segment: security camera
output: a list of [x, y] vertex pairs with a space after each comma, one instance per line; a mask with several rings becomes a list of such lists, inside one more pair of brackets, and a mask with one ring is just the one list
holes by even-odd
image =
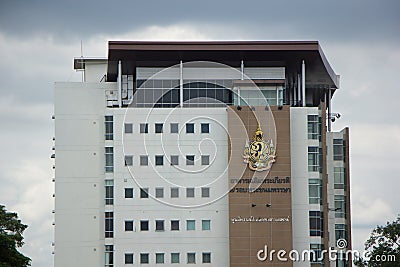
[[339, 114], [338, 112], [336, 115], [336, 119], [337, 117], [339, 119], [341, 116], [340, 112]]
[[331, 122], [335, 122], [336, 118], [335, 120], [335, 117], [332, 117], [331, 120]]

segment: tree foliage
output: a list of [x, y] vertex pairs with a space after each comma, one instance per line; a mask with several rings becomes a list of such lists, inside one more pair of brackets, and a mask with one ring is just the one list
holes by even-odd
[[19, 221], [17, 213], [7, 212], [4, 205], [0, 205], [0, 267], [23, 267], [30, 266], [31, 259], [25, 256], [16, 249], [24, 245], [23, 239], [23, 232], [28, 226]]
[[387, 222], [385, 226], [377, 226], [372, 232], [369, 238], [365, 244], [365, 250], [369, 252], [368, 259], [359, 259], [356, 263], [357, 266], [380, 267], [400, 267], [400, 214], [395, 221], [391, 222]]

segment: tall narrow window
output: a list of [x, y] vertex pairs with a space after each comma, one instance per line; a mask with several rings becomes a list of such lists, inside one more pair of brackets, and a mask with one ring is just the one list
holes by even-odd
[[344, 150], [343, 139], [333, 139], [333, 160], [344, 160]]
[[113, 212], [105, 212], [105, 237], [108, 238], [112, 238], [113, 236], [113, 228], [114, 230], [113, 223]]
[[319, 211], [309, 211], [309, 222], [310, 232], [310, 236], [319, 236], [323, 237], [324, 227], [323, 212]]
[[[310, 244], [310, 250], [315, 252], [309, 255], [315, 255], [311, 258], [311, 262], [314, 263], [318, 263], [317, 267], [318, 266], [321, 266], [323, 262], [323, 256], [322, 252], [324, 249], [324, 245], [322, 244]], [[310, 265], [313, 266], [313, 264]]]
[[108, 205], [113, 205], [114, 189], [114, 181], [112, 180], [105, 180], [105, 204]]
[[113, 250], [113, 245], [105, 245], [105, 267], [112, 267], [114, 266], [113, 261], [114, 263], [113, 257], [114, 259]]
[[114, 154], [113, 147], [105, 147], [105, 172], [107, 172], [109, 173], [114, 171]]
[[113, 116], [105, 116], [105, 140], [113, 140]]
[[309, 179], [309, 204], [321, 204], [322, 202], [322, 180], [320, 179]]
[[345, 168], [343, 167], [334, 167], [334, 188], [337, 189], [345, 189], [346, 182], [345, 175]]
[[346, 196], [342, 195], [336, 195], [334, 196], [335, 210], [335, 218], [344, 218], [348, 217], [346, 215]]
[[336, 241], [340, 239], [344, 239], [346, 240], [348, 239], [347, 232], [347, 228], [345, 224], [335, 224], [335, 235]]
[[308, 147], [308, 171], [311, 172], [318, 172], [319, 170], [319, 149], [320, 148], [312, 146], [314, 147]]
[[319, 119], [318, 115], [308, 115], [308, 139], [312, 139], [317, 140], [319, 139], [320, 132], [319, 131]]

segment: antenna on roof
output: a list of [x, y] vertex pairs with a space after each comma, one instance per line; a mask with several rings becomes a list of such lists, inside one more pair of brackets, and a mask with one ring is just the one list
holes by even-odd
[[[83, 42], [81, 39], [80, 46], [81, 58], [81, 62], [83, 62]], [[82, 74], [82, 82], [84, 82], [84, 72], [85, 72], [83, 69]]]

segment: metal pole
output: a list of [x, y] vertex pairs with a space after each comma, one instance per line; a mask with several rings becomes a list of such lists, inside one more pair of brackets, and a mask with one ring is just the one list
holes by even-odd
[[121, 60], [119, 60], [118, 65], [118, 103], [119, 107], [122, 107], [122, 65]]
[[183, 108], [183, 63], [181, 59], [180, 64], [180, 108]]
[[303, 59], [302, 64], [302, 105], [303, 107], [306, 106], [306, 101], [305, 96], [306, 98], [305, 89], [306, 91], [305, 84], [306, 79], [305, 68], [305, 62]]
[[331, 90], [329, 87], [328, 92], [328, 97], [327, 101], [328, 107], [328, 132], [331, 132], [331, 123], [332, 125], [331, 116], [331, 110], [332, 112], [331, 105]]

